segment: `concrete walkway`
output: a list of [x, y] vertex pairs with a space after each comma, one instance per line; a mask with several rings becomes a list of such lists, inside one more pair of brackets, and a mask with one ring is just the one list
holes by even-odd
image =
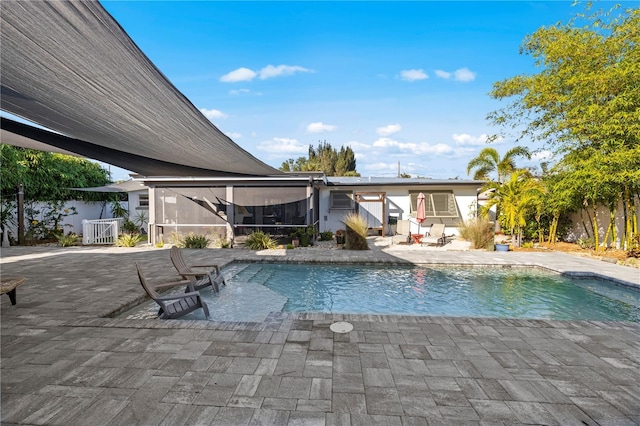
[[[376, 425], [455, 425], [468, 424], [623, 425], [640, 424], [640, 324], [608, 322], [489, 319], [438, 317], [296, 314], [273, 313], [262, 323], [223, 323], [195, 321], [128, 320], [104, 317], [144, 298], [133, 265], [139, 260], [153, 280], [176, 279], [167, 250], [154, 248], [36, 247], [2, 248], [0, 264], [2, 276], [21, 275], [28, 279], [17, 291], [17, 305], [12, 306], [5, 295], [1, 300], [1, 424], [112, 425]], [[366, 252], [312, 249], [255, 253], [247, 250], [189, 250], [184, 254], [191, 262], [248, 260], [252, 261], [404, 263], [471, 265], [536, 265], [566, 273], [605, 276], [629, 285], [640, 285], [640, 270], [560, 253], [508, 253], [442, 250], [397, 245], [376, 247]], [[328, 329], [332, 321], [351, 321], [354, 331], [336, 335]]]

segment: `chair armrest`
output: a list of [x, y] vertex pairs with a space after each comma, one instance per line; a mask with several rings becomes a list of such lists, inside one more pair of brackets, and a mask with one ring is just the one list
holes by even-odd
[[187, 267], [194, 268], [215, 268], [216, 270], [220, 269], [220, 266], [217, 264], [196, 265], [194, 264], [195, 265], [190, 265]]
[[173, 296], [165, 296], [157, 298], [156, 300], [165, 301], [184, 299], [191, 297], [195, 297], [200, 298], [201, 296], [199, 292], [195, 291], [196, 292], [191, 292], [178, 294]]
[[210, 274], [207, 272], [182, 272], [178, 274], [182, 276], [188, 276], [195, 277], [206, 276]]
[[188, 285], [192, 282], [189, 280], [181, 280], [179, 281], [171, 282], [154, 285], [150, 285], [155, 289], [165, 289], [174, 287], [179, 286]]

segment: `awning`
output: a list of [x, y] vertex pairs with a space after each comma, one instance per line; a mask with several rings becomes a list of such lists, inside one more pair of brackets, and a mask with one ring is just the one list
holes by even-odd
[[49, 132], [3, 120], [2, 142], [26, 146], [28, 139], [54, 151], [67, 151], [102, 161], [148, 176], [262, 176], [282, 173], [257, 159], [237, 145], [212, 124], [182, 93], [177, 90], [134, 43], [120, 26], [98, 2], [46, 1], [26, 1], [4, 0], [0, 17], [2, 56], [0, 73], [2, 109], [53, 131]]

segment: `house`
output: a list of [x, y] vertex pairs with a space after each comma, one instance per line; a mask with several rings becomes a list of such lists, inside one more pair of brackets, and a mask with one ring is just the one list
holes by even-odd
[[[208, 236], [212, 238], [232, 239], [258, 229], [277, 235], [287, 235], [294, 229], [312, 225], [319, 231], [334, 231], [344, 227], [341, 221], [347, 212], [355, 211], [366, 217], [372, 232], [380, 234], [425, 232], [430, 223], [445, 223], [448, 234], [456, 234], [459, 223], [475, 215], [478, 191], [483, 183], [479, 181], [386, 178], [327, 177], [318, 171], [278, 176], [252, 177], [139, 177], [149, 189], [148, 197], [150, 242], [169, 241], [171, 234], [185, 235], [191, 233]], [[427, 218], [420, 231], [415, 218], [417, 197], [420, 192], [426, 195]], [[135, 201], [130, 199], [130, 205], [136, 205]]]
[[[370, 230], [382, 235], [424, 233], [432, 223], [445, 223], [447, 234], [457, 234], [458, 225], [476, 214], [478, 192], [484, 182], [471, 180], [439, 180], [423, 178], [327, 177], [320, 189], [320, 216], [319, 227], [320, 231], [335, 231], [344, 227], [342, 220], [346, 213], [355, 211], [368, 220]], [[417, 199], [419, 193], [425, 194], [426, 220], [420, 225], [416, 220]]]

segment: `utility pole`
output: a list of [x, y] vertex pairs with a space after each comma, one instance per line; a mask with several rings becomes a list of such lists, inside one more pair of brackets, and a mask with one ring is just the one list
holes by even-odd
[[401, 177], [400, 166], [400, 161], [398, 161], [398, 166], [397, 177], [399, 178]]

